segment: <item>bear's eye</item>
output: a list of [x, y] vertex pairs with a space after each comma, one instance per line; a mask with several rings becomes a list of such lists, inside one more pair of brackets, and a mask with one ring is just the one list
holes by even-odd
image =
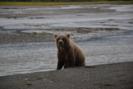
[[63, 41], [66, 42], [66, 38], [62, 38]]
[[61, 38], [57, 38], [57, 43], [60, 39]]

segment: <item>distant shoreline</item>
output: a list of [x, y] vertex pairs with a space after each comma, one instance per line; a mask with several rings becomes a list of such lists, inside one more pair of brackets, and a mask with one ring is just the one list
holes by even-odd
[[11, 1], [7, 2], [4, 2], [0, 1], [0, 6], [55, 6], [70, 5], [82, 5], [97, 4], [133, 4], [133, 1], [108, 1], [104, 0], [106, 1], [96, 1], [84, 2], [86, 1], [80, 2], [9, 2]]

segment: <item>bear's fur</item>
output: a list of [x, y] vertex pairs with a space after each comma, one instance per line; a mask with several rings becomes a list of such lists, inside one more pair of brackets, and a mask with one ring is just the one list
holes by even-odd
[[61, 35], [57, 34], [55, 34], [55, 38], [58, 51], [57, 55], [58, 57], [58, 58], [57, 70], [60, 70], [64, 65], [64, 68], [73, 67], [80, 66], [84, 66], [85, 64], [85, 57], [83, 53], [79, 47], [74, 43], [70, 37], [70, 34]]

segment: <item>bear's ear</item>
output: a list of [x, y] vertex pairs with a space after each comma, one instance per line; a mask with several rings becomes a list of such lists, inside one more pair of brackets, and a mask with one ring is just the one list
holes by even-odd
[[70, 34], [68, 33], [65, 35], [69, 38], [70, 38]]
[[54, 38], [57, 38], [58, 35], [56, 34], [54, 34]]

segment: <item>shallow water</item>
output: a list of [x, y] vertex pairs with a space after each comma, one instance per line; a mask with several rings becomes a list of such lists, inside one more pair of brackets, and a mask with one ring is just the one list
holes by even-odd
[[[49, 33], [53, 33], [58, 32], [57, 28], [76, 28], [83, 27], [92, 29], [93, 28], [117, 28], [120, 30], [108, 31], [102, 31], [87, 33], [78, 33], [74, 31], [69, 30], [73, 35], [73, 37], [76, 41], [84, 50], [84, 51], [86, 58], [86, 65], [90, 65], [105, 64], [112, 63], [129, 61], [133, 61], [133, 9], [133, 5], [110, 5], [102, 4], [100, 5], [95, 5], [73, 6], [51, 7], [15, 7], [7, 7], [1, 6], [0, 9], [0, 33], [11, 33], [9, 34], [15, 33], [19, 30], [20, 32], [27, 33], [37, 32], [38, 33], [44, 32]], [[56, 69], [57, 59], [56, 54], [57, 50], [54, 42], [27, 42], [29, 43], [0, 44], [0, 76], [10, 75], [14, 74], [34, 72], [43, 71], [54, 70]], [[63, 31], [65, 29], [63, 29], [59, 31]]]

